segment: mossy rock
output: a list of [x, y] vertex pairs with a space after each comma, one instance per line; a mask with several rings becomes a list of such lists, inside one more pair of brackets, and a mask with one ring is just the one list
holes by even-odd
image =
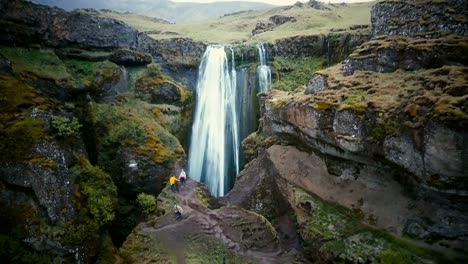
[[181, 105], [193, 98], [192, 92], [186, 90], [178, 83], [168, 76], [163, 73], [159, 65], [155, 64], [150, 64], [137, 78], [135, 84], [135, 93], [136, 97], [148, 102], [155, 104], [168, 104]]

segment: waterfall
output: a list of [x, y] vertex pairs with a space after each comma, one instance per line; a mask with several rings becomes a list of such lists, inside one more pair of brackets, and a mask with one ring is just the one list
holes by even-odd
[[267, 92], [271, 87], [271, 70], [269, 66], [267, 66], [267, 55], [266, 50], [263, 43], [257, 43], [256, 47], [257, 47], [258, 52], [259, 56], [259, 65], [257, 68], [257, 73], [259, 81], [259, 92]]
[[207, 47], [202, 59], [199, 69], [196, 91], [196, 104], [194, 116], [188, 162], [189, 177], [197, 181], [206, 183], [207, 187], [214, 196], [223, 196], [227, 190], [231, 178], [239, 173], [239, 156], [240, 147], [238, 121], [236, 105], [236, 74], [234, 62], [234, 54], [231, 48], [231, 67], [223, 46], [213, 45]]

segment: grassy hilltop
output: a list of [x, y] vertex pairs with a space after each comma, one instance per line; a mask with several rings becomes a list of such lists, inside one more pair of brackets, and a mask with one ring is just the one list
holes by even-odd
[[[323, 9], [315, 9], [304, 3], [302, 7], [297, 5], [275, 8], [267, 10], [238, 12], [215, 19], [185, 24], [171, 24], [140, 15], [119, 13], [115, 12], [101, 12], [100, 16], [109, 17], [123, 21], [138, 30], [146, 33], [156, 39], [179, 37], [188, 37], [198, 41], [204, 41], [212, 43], [222, 43], [231, 44], [235, 43], [272, 42], [277, 39], [299, 35], [308, 35], [324, 33], [332, 31], [351, 31], [350, 27], [354, 25], [370, 25], [370, 9], [376, 2], [366, 2], [364, 3], [342, 4], [326, 4], [322, 5]], [[266, 24], [272, 23], [269, 18], [276, 15], [287, 17], [294, 17], [296, 21], [273, 26], [275, 27], [271, 30], [252, 36], [252, 30], [255, 29], [257, 23], [262, 22]]]

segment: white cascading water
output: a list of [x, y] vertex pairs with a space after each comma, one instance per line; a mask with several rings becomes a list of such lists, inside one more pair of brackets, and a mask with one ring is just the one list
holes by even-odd
[[190, 145], [188, 163], [189, 177], [195, 180], [206, 184], [212, 195], [219, 197], [226, 193], [229, 182], [229, 177], [239, 175], [239, 148], [238, 121], [236, 105], [236, 74], [234, 62], [234, 55], [231, 49], [232, 58], [230, 67], [224, 47], [219, 45], [213, 45], [207, 47], [202, 59], [199, 69], [196, 91], [196, 105]]
[[266, 50], [263, 43], [257, 43], [256, 47], [257, 47], [258, 52], [259, 56], [259, 64], [260, 64], [257, 68], [257, 72], [259, 83], [259, 92], [267, 92], [271, 87], [271, 70], [269, 66], [267, 64], [267, 55]]

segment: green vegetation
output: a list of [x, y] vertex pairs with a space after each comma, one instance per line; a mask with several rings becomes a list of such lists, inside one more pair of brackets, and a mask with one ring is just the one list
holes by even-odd
[[398, 239], [389, 235], [382, 231], [376, 230], [360, 224], [359, 219], [363, 219], [363, 215], [357, 214], [351, 210], [337, 205], [328, 203], [299, 189], [295, 189], [295, 196], [296, 203], [304, 212], [306, 221], [300, 225], [299, 230], [301, 235], [304, 240], [306, 248], [316, 241], [324, 241], [319, 250], [323, 261], [332, 260], [337, 263], [368, 263], [426, 263], [426, 261], [436, 259], [438, 263], [445, 263], [447, 260], [437, 252], [418, 246], [415, 242]]
[[30, 158], [31, 147], [42, 140], [46, 137], [42, 120], [36, 119], [30, 117], [31, 109], [34, 106], [40, 109], [47, 109], [50, 103], [43, 98], [38, 91], [23, 81], [11, 76], [5, 76], [1, 75], [0, 80], [2, 86], [0, 90], [0, 156], [4, 157], [10, 160], [22, 160]]
[[115, 264], [116, 260], [114, 255], [117, 254], [117, 250], [115, 247], [109, 234], [108, 235], [107, 233], [102, 236], [101, 241], [101, 249], [98, 254], [95, 264]]
[[140, 193], [137, 197], [137, 202], [143, 212], [148, 215], [149, 214], [156, 212], [157, 208], [156, 199], [153, 195], [146, 194], [144, 193]]
[[[327, 5], [331, 10], [317, 10], [309, 7], [305, 3], [303, 7], [295, 7], [288, 9], [281, 7], [272, 9], [249, 12], [243, 12], [215, 19], [196, 22], [192, 22], [188, 24], [168, 24], [165, 22], [155, 21], [146, 17], [130, 14], [124, 14], [111, 12], [101, 13], [101, 16], [109, 17], [126, 22], [131, 26], [138, 30], [152, 32], [151, 37], [158, 39], [177, 37], [189, 37], [198, 41], [206, 41], [210, 43], [244, 43], [267, 42], [273, 43], [277, 39], [300, 35], [309, 35], [327, 33], [332, 29], [342, 29], [343, 32], [350, 31], [349, 27], [353, 25], [370, 25], [370, 10], [374, 2], [367, 2], [365, 3], [359, 3], [349, 4], [345, 6], [337, 5]], [[277, 26], [272, 30], [256, 35], [252, 37], [252, 31], [255, 27], [257, 22], [269, 23], [269, 18], [275, 15], [292, 16], [298, 21], [290, 22]], [[173, 32], [177, 35], [171, 34], [166, 34], [166, 32]]]
[[311, 57], [296, 59], [289, 59], [280, 57], [276, 57], [272, 64], [272, 68], [277, 74], [277, 78], [273, 80], [273, 85], [274, 89], [289, 91], [294, 90], [299, 87], [307, 84], [308, 81], [314, 72], [322, 69], [324, 62], [324, 58]]
[[78, 84], [81, 84], [88, 88], [92, 88], [100, 90], [100, 86], [105, 82], [113, 82], [120, 77], [120, 71], [119, 67], [115, 64], [106, 60], [107, 61], [92, 62], [88, 61], [72, 60], [65, 60], [64, 62], [67, 67], [67, 69], [75, 79]]
[[101, 232], [101, 228], [112, 221], [115, 217], [114, 207], [117, 195], [117, 190], [110, 176], [98, 167], [92, 166], [86, 159], [81, 159], [80, 164], [74, 166], [71, 170], [74, 178], [79, 187], [78, 191], [75, 192], [73, 200], [78, 211], [78, 216], [68, 223], [66, 227], [65, 240], [72, 245], [80, 244], [89, 239], [98, 239]]
[[54, 260], [53, 256], [50, 253], [38, 252], [31, 250], [24, 246], [21, 242], [10, 237], [2, 234], [0, 234], [0, 257], [4, 263], [15, 264], [39, 264], [62, 263], [58, 260]]
[[70, 120], [69, 118], [60, 116], [51, 116], [51, 123], [52, 127], [56, 130], [57, 135], [61, 137], [75, 137], [75, 138], [79, 137], [81, 124], [79, 124], [78, 120], [75, 116]]
[[11, 61], [13, 70], [16, 73], [28, 78], [31, 75], [44, 79], [53, 80], [57, 83], [65, 85], [71, 80], [71, 76], [67, 71], [65, 64], [57, 57], [53, 50], [49, 49], [27, 48], [0, 46], [0, 51], [7, 59]]

